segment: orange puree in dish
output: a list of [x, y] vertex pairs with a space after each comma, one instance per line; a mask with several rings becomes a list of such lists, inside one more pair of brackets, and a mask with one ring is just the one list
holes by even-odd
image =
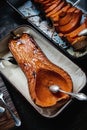
[[16, 39], [12, 39], [9, 44], [9, 48], [14, 57], [18, 63], [20, 67], [23, 71], [27, 79], [28, 83], [29, 91], [31, 98], [35, 104], [36, 104], [41, 107], [51, 107], [57, 104], [59, 107], [63, 105], [70, 97], [66, 94], [61, 93], [59, 92], [55, 94], [54, 95], [51, 91], [50, 93], [49, 86], [51, 85], [55, 85], [53, 84], [60, 86], [60, 88], [66, 91], [71, 92], [73, 86], [71, 78], [69, 74], [61, 68], [52, 63], [44, 54], [41, 49], [40, 49], [35, 41], [30, 35], [25, 33], [24, 35], [23, 33], [21, 37]]

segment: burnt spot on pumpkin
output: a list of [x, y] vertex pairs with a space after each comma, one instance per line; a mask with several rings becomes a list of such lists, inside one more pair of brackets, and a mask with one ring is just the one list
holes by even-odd
[[35, 79], [36, 77], [36, 72], [34, 71], [33, 70], [32, 74]]

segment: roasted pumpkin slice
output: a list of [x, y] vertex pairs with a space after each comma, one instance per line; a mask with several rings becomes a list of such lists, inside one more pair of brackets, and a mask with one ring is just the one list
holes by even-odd
[[56, 84], [56, 85], [60, 86], [60, 88], [69, 92], [73, 91], [72, 90], [73, 85], [72, 80], [69, 74], [61, 68], [52, 63], [44, 54], [35, 41], [29, 34], [21, 34], [23, 35], [19, 38], [14, 40], [14, 39], [11, 40], [9, 44], [9, 48], [11, 52], [26, 76], [28, 83], [29, 91], [32, 99], [34, 103], [41, 107], [51, 107], [57, 104], [57, 106], [61, 106], [70, 98], [69, 95], [59, 92], [55, 94], [54, 94], [49, 90], [49, 86], [52, 85]]
[[47, 17], [51, 17], [51, 15], [52, 15], [58, 11], [66, 5], [66, 2], [64, 1], [62, 2], [61, 2], [58, 6], [48, 13], [46, 15]]
[[72, 17], [70, 17], [74, 14], [72, 13], [65, 13], [67, 14], [63, 16], [65, 17], [60, 16], [58, 22], [59, 26], [63, 26], [67, 24], [71, 21]]
[[67, 9], [67, 12], [71, 12], [71, 13], [75, 11], [77, 8], [72, 6], [71, 9], [70, 7], [68, 11]]
[[82, 50], [87, 47], [87, 36], [79, 36], [81, 37], [77, 37], [71, 44], [76, 51]]
[[65, 6], [59, 11], [54, 14], [51, 15], [51, 17], [55, 22], [55, 18], [61, 14], [62, 12], [66, 13], [67, 11], [71, 6], [72, 5], [68, 4]]
[[46, 9], [44, 10], [46, 14], [47, 13], [51, 11], [58, 6], [61, 1], [61, 0], [58, 1], [52, 4]]
[[48, 4], [43, 4], [44, 6], [43, 10], [44, 8], [44, 11], [57, 2], [61, 1], [60, 2], [62, 1], [60, 0], [59, 1], [57, 0], [54, 1], [46, 3]]
[[46, 4], [52, 1], [50, 0], [40, 0], [39, 2], [42, 4]]
[[72, 31], [77, 28], [80, 24], [81, 18], [82, 18], [82, 14], [81, 11], [78, 13], [72, 13], [74, 14], [70, 17], [72, 17], [69, 23], [63, 26], [59, 26], [58, 28], [59, 32], [64, 33], [62, 34], [68, 33]]
[[87, 19], [85, 19], [85, 20], [78, 28], [74, 30], [70, 33], [64, 35], [67, 37], [73, 38], [78, 36], [79, 33], [86, 28], [87, 28]]
[[60, 13], [58, 22], [60, 26], [63, 26], [69, 23], [71, 20], [73, 16], [73, 14], [77, 13], [81, 13], [81, 14], [83, 13], [79, 10], [77, 9], [73, 12], [66, 12], [64, 16], [63, 14], [65, 13], [63, 12]]

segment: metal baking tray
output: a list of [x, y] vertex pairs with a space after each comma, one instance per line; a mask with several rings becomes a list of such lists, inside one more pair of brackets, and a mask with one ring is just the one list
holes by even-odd
[[[54, 47], [52, 46], [51, 42], [40, 33], [30, 26], [26, 25], [23, 25], [11, 31], [13, 32], [13, 33], [17, 35], [17, 34], [21, 35], [23, 33], [27, 33], [31, 35], [35, 40], [40, 48], [41, 48], [43, 52], [51, 62], [52, 62], [66, 71], [71, 77], [73, 84], [73, 92], [78, 92], [84, 88], [86, 84], [86, 76], [84, 72], [83, 72], [81, 68], [80, 68], [68, 58], [59, 51]], [[30, 104], [34, 107], [37, 112], [43, 116], [48, 118], [52, 118], [58, 115], [71, 103], [72, 99], [71, 99], [64, 105], [59, 109], [58, 110], [57, 106], [52, 108], [43, 108], [39, 107], [35, 104], [34, 103], [31, 98], [29, 92], [27, 80], [23, 72], [18, 65], [14, 65], [11, 63], [7, 61], [0, 61], [0, 71], [13, 86], [25, 97]], [[11, 52], [10, 54], [8, 47], [9, 40], [12, 36], [12, 34], [10, 32], [8, 35], [4, 37], [5, 38], [0, 41], [0, 57], [6, 58], [10, 56], [11, 56]], [[68, 108], [69, 110], [69, 107]]]
[[[68, 56], [69, 58], [78, 59], [84, 59], [87, 55], [87, 49], [86, 47], [85, 51], [81, 52], [74, 51], [74, 49], [70, 46], [68, 45], [66, 41], [64, 41], [58, 36], [57, 32], [55, 32], [53, 27], [49, 27], [51, 26], [49, 25], [47, 20], [43, 18], [45, 17], [42, 16], [38, 14], [40, 14], [40, 10], [37, 10], [37, 9], [36, 5], [31, 1], [33, 0], [25, 0], [22, 2], [18, 0], [15, 1], [17, 2], [15, 2], [11, 0], [6, 0], [7, 2], [10, 6], [11, 7], [19, 14], [21, 15], [24, 20], [25, 18], [27, 22], [28, 20], [29, 25], [30, 24], [37, 30], [53, 43], [56, 47], [60, 49], [60, 51], [63, 51], [67, 57]], [[70, 4], [74, 4], [76, 3], [77, 8], [79, 8], [85, 13], [83, 14], [87, 14], [86, 11], [86, 1], [84, 0], [85, 1], [77, 0], [78, 1], [74, 0], [68, 0], [66, 1], [72, 3]]]

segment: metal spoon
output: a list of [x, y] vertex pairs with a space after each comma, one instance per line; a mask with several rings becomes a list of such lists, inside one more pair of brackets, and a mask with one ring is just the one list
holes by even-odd
[[82, 101], [85, 100], [87, 101], [87, 96], [83, 93], [79, 93], [67, 92], [59, 88], [59, 86], [55, 85], [51, 85], [49, 88], [49, 90], [53, 93], [61, 92], [69, 95], [77, 99]]
[[5, 108], [1, 106], [0, 107], [0, 113], [4, 113], [5, 112]]
[[87, 36], [87, 28], [83, 30], [77, 35], [80, 36]]
[[0, 98], [1, 100], [4, 104], [8, 110], [12, 117], [15, 123], [15, 126], [20, 126], [21, 124], [21, 122], [16, 116], [10, 109], [6, 103], [3, 97], [3, 93], [0, 93]]

